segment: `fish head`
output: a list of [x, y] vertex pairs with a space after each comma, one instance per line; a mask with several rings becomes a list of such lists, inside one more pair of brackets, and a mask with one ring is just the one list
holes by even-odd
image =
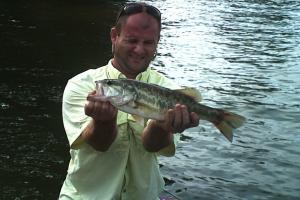
[[98, 94], [103, 96], [107, 98], [113, 105], [121, 105], [127, 103], [132, 99], [133, 99], [134, 94], [132, 93], [134, 92], [130, 86], [131, 85], [126, 84], [126, 79], [105, 79], [97, 81], [96, 82], [96, 89]]
[[123, 89], [122, 84], [120, 84], [114, 79], [105, 79], [97, 81], [96, 82], [96, 86], [97, 92], [101, 95], [105, 96], [106, 97], [113, 97], [120, 96], [124, 93]]

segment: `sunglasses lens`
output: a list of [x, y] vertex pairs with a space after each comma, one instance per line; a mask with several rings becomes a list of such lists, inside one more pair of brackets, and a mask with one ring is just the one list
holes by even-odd
[[161, 14], [160, 11], [156, 8], [152, 6], [148, 5], [144, 5], [132, 3], [133, 4], [127, 4], [121, 11], [117, 19], [118, 22], [119, 18], [125, 15], [130, 15], [138, 13], [143, 12], [143, 11], [145, 7], [146, 12], [150, 15], [154, 17], [160, 22], [161, 18]]
[[125, 15], [129, 15], [141, 12], [143, 11], [143, 6], [138, 4], [130, 4], [132, 5], [128, 5], [123, 8], [124, 14]]

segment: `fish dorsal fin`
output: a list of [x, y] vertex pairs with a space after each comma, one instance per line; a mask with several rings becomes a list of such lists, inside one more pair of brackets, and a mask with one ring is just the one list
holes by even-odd
[[180, 93], [184, 94], [194, 99], [195, 101], [200, 102], [202, 99], [202, 97], [200, 93], [197, 89], [189, 87], [185, 87], [181, 89], [178, 89], [174, 90]]

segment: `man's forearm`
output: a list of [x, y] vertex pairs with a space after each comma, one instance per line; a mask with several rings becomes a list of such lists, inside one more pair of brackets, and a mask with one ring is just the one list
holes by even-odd
[[144, 146], [147, 151], [152, 152], [157, 152], [162, 149], [172, 144], [173, 140], [173, 134], [170, 132], [168, 132], [161, 128], [158, 121], [151, 121], [148, 125], [144, 130], [142, 136], [142, 141]]
[[115, 139], [117, 134], [117, 130], [116, 119], [114, 119], [110, 121], [98, 121], [92, 120], [89, 124], [84, 130], [82, 134], [83, 139], [95, 149], [95, 150], [105, 152], [103, 151], [107, 151]]

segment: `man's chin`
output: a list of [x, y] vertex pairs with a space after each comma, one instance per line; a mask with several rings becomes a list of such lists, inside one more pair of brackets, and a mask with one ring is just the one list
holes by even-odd
[[142, 70], [145, 71], [142, 69], [145, 69], [149, 66], [144, 62], [130, 62], [132, 63], [128, 63], [130, 64], [130, 68], [137, 70]]

